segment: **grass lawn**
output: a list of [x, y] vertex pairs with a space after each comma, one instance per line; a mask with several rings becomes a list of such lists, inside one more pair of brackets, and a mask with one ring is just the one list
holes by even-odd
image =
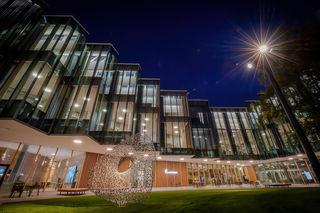
[[0, 205], [0, 212], [6, 212], [18, 213], [22, 212], [29, 213], [37, 212], [41, 213], [62, 212], [95, 212], [93, 213], [108, 212], [112, 213], [121, 212], [157, 212], [161, 213], [172, 212], [213, 212], [217, 213], [224, 212], [245, 212], [252, 213], [269, 212], [273, 213], [284, 212], [320, 212], [320, 188], [301, 188], [299, 189], [266, 189], [244, 190], [208, 190], [152, 192], [150, 198], [146, 200], [144, 204], [134, 204], [126, 207], [118, 208], [107, 202], [95, 196], [82, 196], [54, 199], [5, 204]]

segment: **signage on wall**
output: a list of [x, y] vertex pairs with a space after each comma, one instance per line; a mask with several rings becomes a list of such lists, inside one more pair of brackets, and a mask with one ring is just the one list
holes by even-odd
[[171, 171], [167, 169], [165, 169], [165, 174], [170, 174], [168, 175], [174, 174], [178, 174], [178, 172], [173, 170]]

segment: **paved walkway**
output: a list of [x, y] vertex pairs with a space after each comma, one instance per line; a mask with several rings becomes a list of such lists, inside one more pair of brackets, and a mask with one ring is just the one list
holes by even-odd
[[[31, 197], [26, 196], [26, 193], [24, 192], [21, 197], [8, 198], [9, 194], [0, 194], [0, 204], [5, 203], [19, 202], [23, 201], [42, 200], [46, 199], [59, 198], [77, 196], [84, 196], [82, 195], [59, 195], [59, 192], [55, 191], [46, 191], [44, 192], [40, 192], [39, 196], [36, 195], [36, 194], [29, 196]], [[92, 192], [88, 191], [85, 195], [94, 195]]]
[[[82, 195], [59, 195], [57, 191], [46, 191], [44, 192], [40, 192], [40, 195], [38, 196], [35, 194], [30, 197], [27, 197], [25, 191], [23, 194], [21, 198], [17, 197], [13, 198], [8, 198], [8, 194], [1, 194], [0, 192], [0, 205], [3, 203], [9, 203], [27, 201], [38, 200], [42, 200], [56, 198], [61, 198], [75, 196], [84, 196]], [[259, 186], [255, 186], [247, 184], [243, 184], [241, 185], [227, 185], [213, 186], [195, 187], [191, 186], [175, 187], [153, 187], [152, 191], [165, 191], [184, 190], [209, 190], [230, 189], [252, 189], [263, 188], [265, 187], [261, 185]], [[290, 188], [309, 187], [320, 187], [320, 185], [318, 184], [311, 184], [307, 185], [299, 184], [295, 184], [290, 186]], [[88, 191], [85, 195], [94, 195], [92, 192]]]

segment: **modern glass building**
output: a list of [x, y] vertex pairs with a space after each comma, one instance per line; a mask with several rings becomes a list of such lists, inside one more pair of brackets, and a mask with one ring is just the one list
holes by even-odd
[[[264, 105], [258, 100], [248, 102], [248, 107], [211, 107], [207, 100], [189, 100], [187, 90], [162, 90], [160, 84], [160, 79], [142, 77], [140, 64], [118, 62], [118, 51], [110, 43], [87, 43], [86, 38], [88, 33], [80, 23], [71, 16], [41, 16], [41, 7], [34, 2], [17, 0], [13, 1], [8, 0], [0, 2], [1, 20], [12, 16], [11, 23], [1, 21], [0, 42], [0, 179], [1, 194], [10, 191], [14, 183], [21, 182], [27, 185], [40, 184], [44, 190], [53, 190], [59, 187], [86, 187], [90, 169], [101, 155], [112, 150], [113, 146], [137, 133], [146, 135], [152, 139], [157, 151], [157, 160], [155, 164], [154, 187], [175, 186], [238, 184], [259, 182], [264, 183], [279, 183], [307, 184], [317, 182], [310, 165], [296, 139], [295, 135], [285, 117], [274, 122], [263, 115], [260, 110]], [[318, 156], [320, 139], [315, 137], [313, 144]], [[275, 99], [269, 99], [273, 107], [280, 107]]]

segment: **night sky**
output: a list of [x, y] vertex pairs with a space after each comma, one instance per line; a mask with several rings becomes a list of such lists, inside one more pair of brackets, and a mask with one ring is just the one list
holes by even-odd
[[251, 73], [244, 69], [235, 69], [239, 59], [233, 48], [237, 43], [239, 36], [239, 29], [246, 30], [259, 25], [260, 15], [272, 25], [294, 25], [312, 22], [318, 22], [320, 18], [320, 0], [316, 1], [307, 0], [301, 1], [294, 0], [244, 1], [239, 0], [235, 1], [226, 0], [216, 1], [159, 1], [151, 0], [147, 1], [95, 0], [80, 1], [76, 0], [46, 0], [49, 6], [45, 10], [45, 14], [73, 15], [90, 33], [88, 42], [111, 42], [120, 53], [119, 62], [129, 63], [140, 63], [142, 70], [142, 77], [161, 77], [161, 89], [185, 89], [189, 91], [189, 98], [209, 99], [210, 104], [216, 106], [244, 106], [244, 101], [257, 98], [256, 93], [262, 90], [257, 78]]

